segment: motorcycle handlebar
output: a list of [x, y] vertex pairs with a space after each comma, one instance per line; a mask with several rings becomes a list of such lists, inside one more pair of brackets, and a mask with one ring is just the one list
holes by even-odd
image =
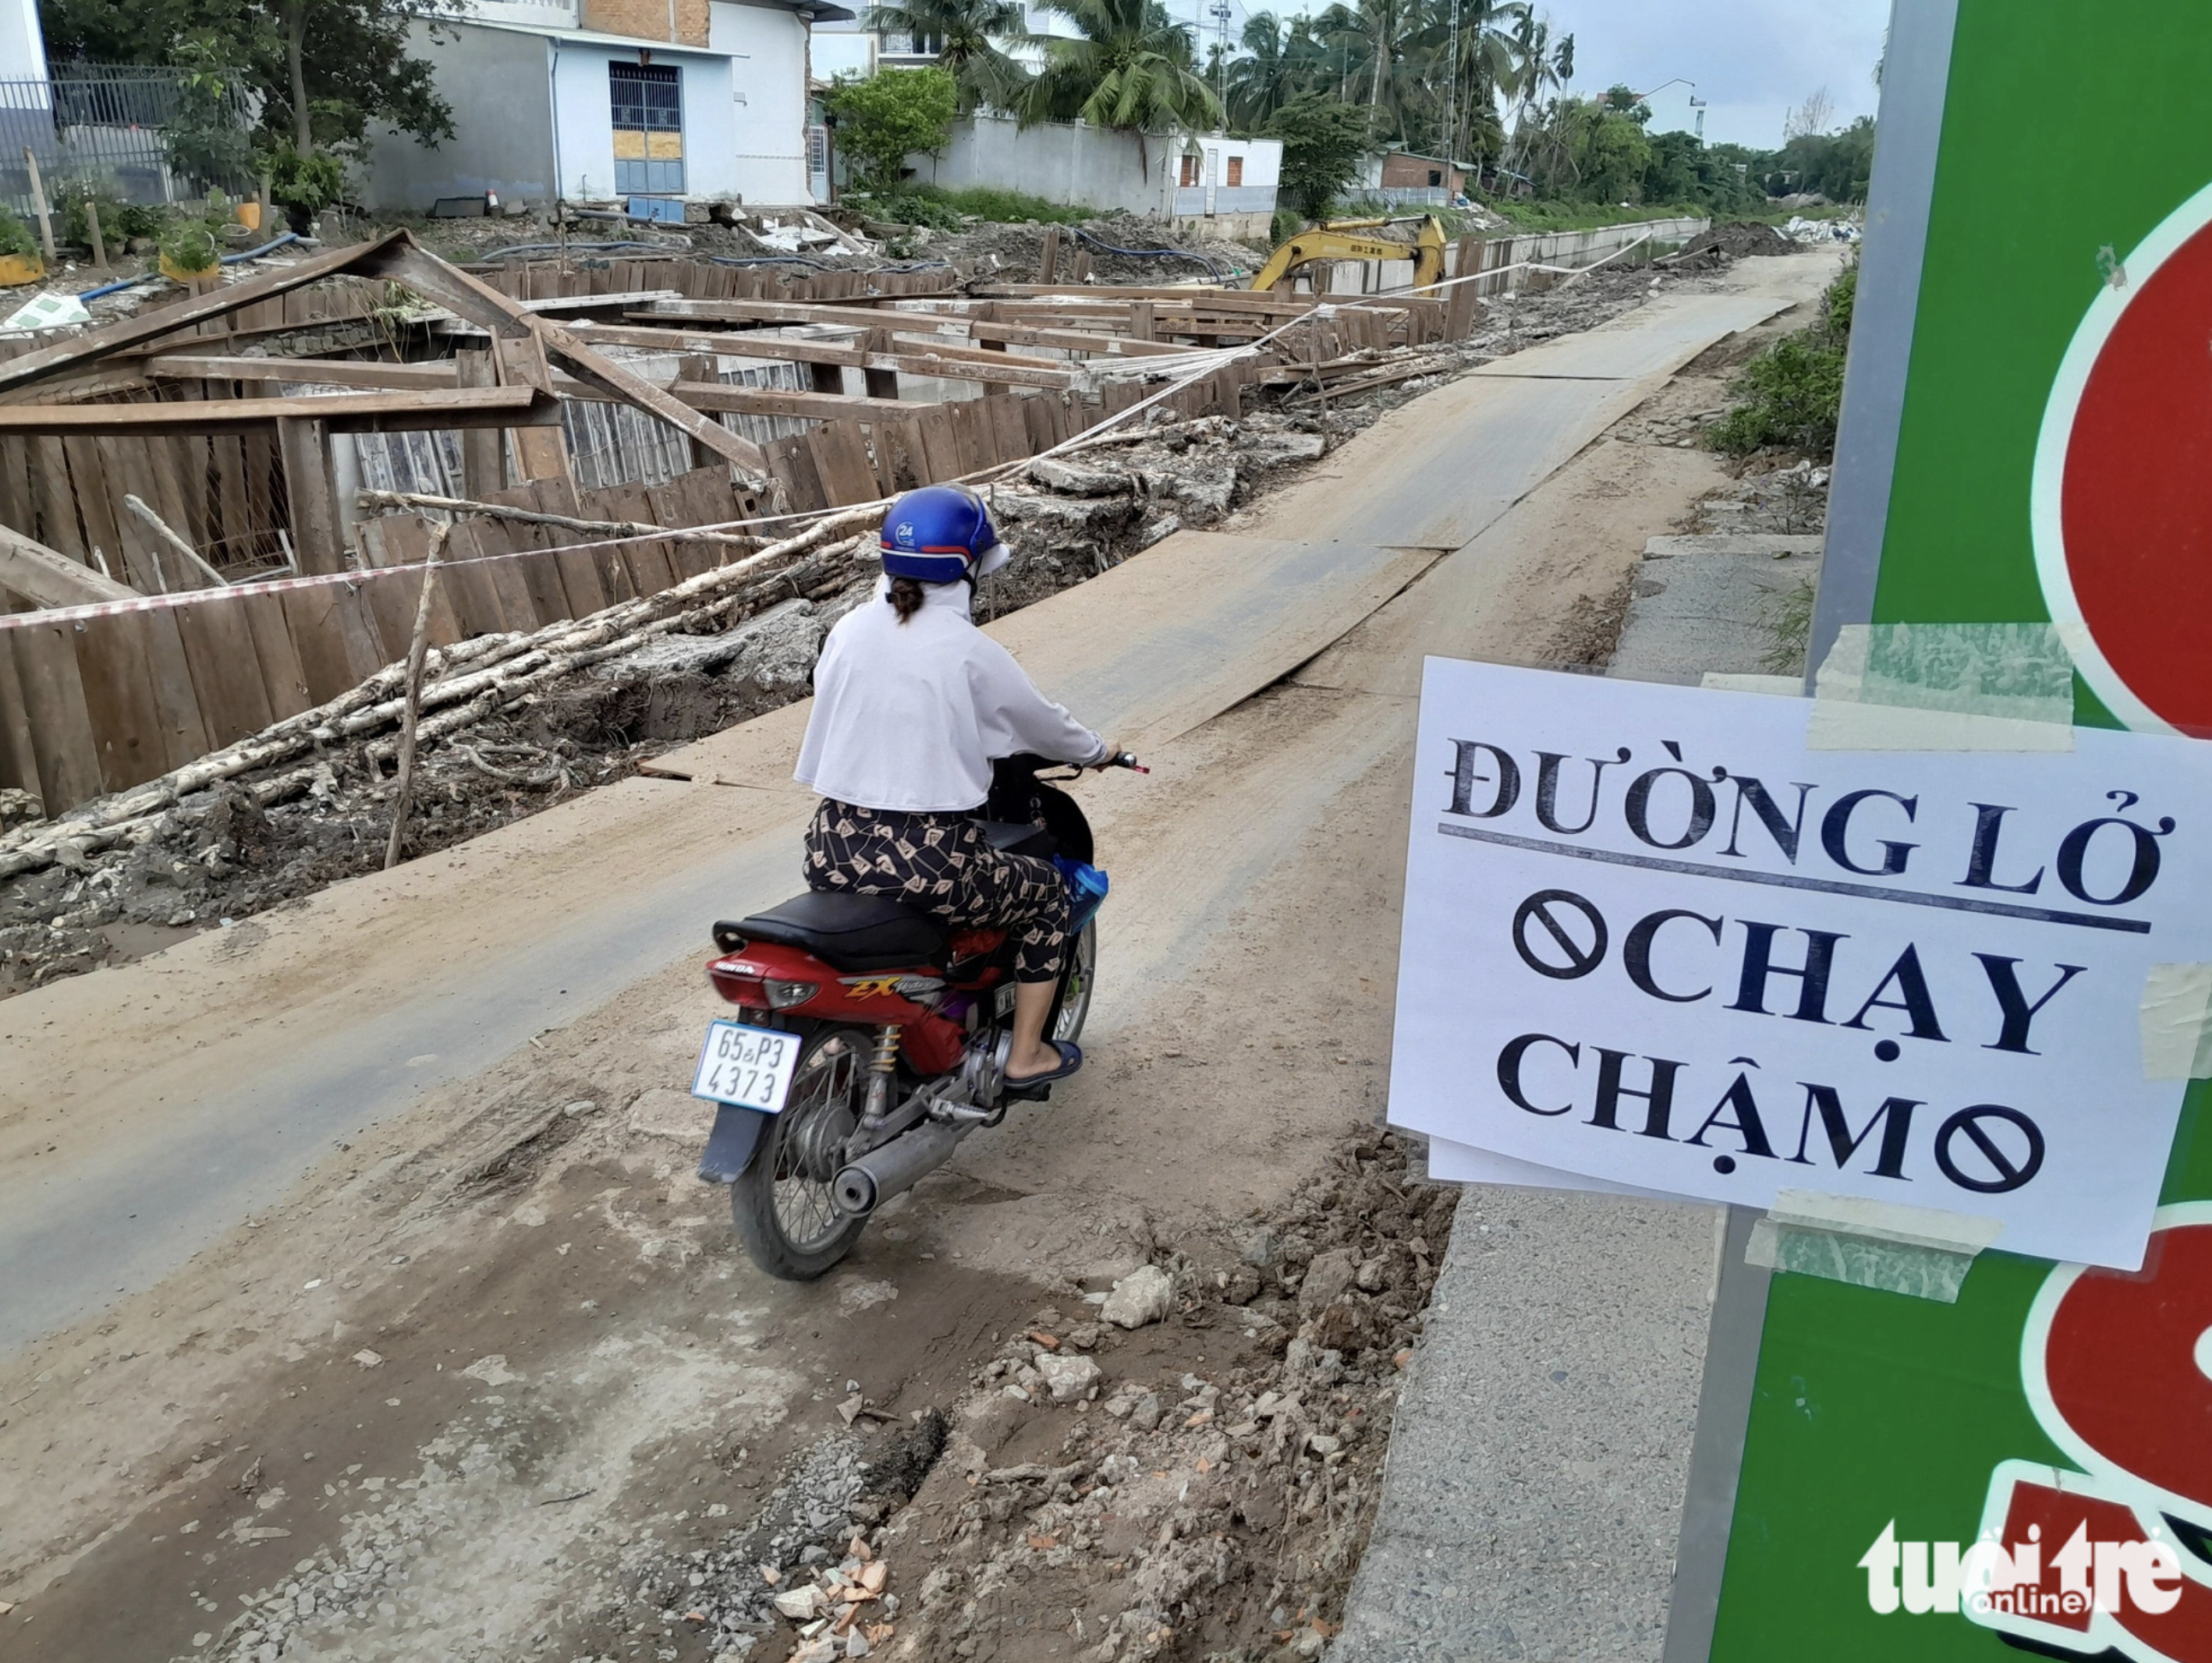
[[1133, 753], [1124, 751], [1117, 752], [1100, 764], [1100, 768], [1113, 767], [1125, 768], [1135, 773], [1149, 775], [1149, 768], [1140, 764]]

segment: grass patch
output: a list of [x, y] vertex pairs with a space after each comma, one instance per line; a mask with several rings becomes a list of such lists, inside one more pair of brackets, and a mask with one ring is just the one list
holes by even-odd
[[1765, 672], [1782, 676], [1804, 673], [1818, 587], [1811, 577], [1801, 576], [1771, 602], [1765, 619], [1771, 639], [1761, 661]]
[[1857, 277], [1856, 261], [1840, 274], [1823, 297], [1820, 316], [1814, 323], [1774, 343], [1746, 363], [1734, 389], [1738, 402], [1707, 434], [1710, 447], [1728, 455], [1744, 456], [1769, 447], [1784, 447], [1825, 458], [1833, 454]]
[[1510, 199], [1489, 204], [1492, 211], [1508, 219], [1517, 230], [1534, 232], [1579, 230], [1659, 219], [1711, 217], [1710, 210], [1692, 204], [1643, 204], [1629, 207], [1595, 204]]
[[944, 231], [958, 231], [967, 221], [1075, 224], [1109, 216], [1095, 208], [1060, 204], [1013, 191], [980, 186], [956, 191], [915, 182], [879, 193], [848, 190], [842, 196], [843, 204], [880, 222], [926, 226]]

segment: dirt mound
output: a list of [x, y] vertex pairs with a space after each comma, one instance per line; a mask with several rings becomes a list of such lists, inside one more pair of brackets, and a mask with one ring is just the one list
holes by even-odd
[[1676, 268], [1713, 269], [1745, 257], [1786, 254], [1798, 252], [1798, 245], [1776, 228], [1759, 222], [1744, 221], [1716, 225], [1688, 242], [1681, 249], [1656, 263]]
[[1399, 1380], [1449, 1234], [1458, 1190], [1425, 1180], [1419, 1159], [1397, 1135], [1372, 1126], [1348, 1136], [1288, 1205], [1231, 1239], [1194, 1241], [1124, 1281], [1147, 1279], [1157, 1297], [1146, 1310], [1063, 1304], [1038, 1310], [979, 1373], [948, 1418], [918, 1410], [910, 1422], [832, 1434], [798, 1456], [757, 1516], [708, 1548], [653, 1556], [638, 1571], [632, 1601], [589, 1640], [620, 1655], [656, 1636], [691, 1637], [703, 1656], [811, 1663], [860, 1654], [1003, 1663], [1050, 1655], [1096, 1663], [1278, 1663], [1317, 1655], [1332, 1628], [1371, 1524]]

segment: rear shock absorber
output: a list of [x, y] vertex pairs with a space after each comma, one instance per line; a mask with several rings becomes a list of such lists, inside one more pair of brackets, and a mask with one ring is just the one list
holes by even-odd
[[863, 1117], [863, 1130], [872, 1132], [889, 1116], [891, 1090], [896, 1068], [902, 1025], [887, 1024], [878, 1029], [874, 1055], [872, 1060]]

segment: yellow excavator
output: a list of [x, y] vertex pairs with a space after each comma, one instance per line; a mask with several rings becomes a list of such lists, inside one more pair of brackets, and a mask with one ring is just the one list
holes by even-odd
[[1356, 236], [1350, 233], [1417, 222], [1411, 216], [1334, 222], [1303, 232], [1279, 245], [1249, 283], [1253, 291], [1268, 289], [1291, 278], [1299, 269], [1315, 261], [1352, 259], [1373, 261], [1412, 259], [1414, 266], [1414, 289], [1419, 289], [1440, 282], [1445, 277], [1445, 249], [1449, 241], [1442, 222], [1432, 214], [1418, 216], [1419, 230], [1412, 244], [1393, 239]]

